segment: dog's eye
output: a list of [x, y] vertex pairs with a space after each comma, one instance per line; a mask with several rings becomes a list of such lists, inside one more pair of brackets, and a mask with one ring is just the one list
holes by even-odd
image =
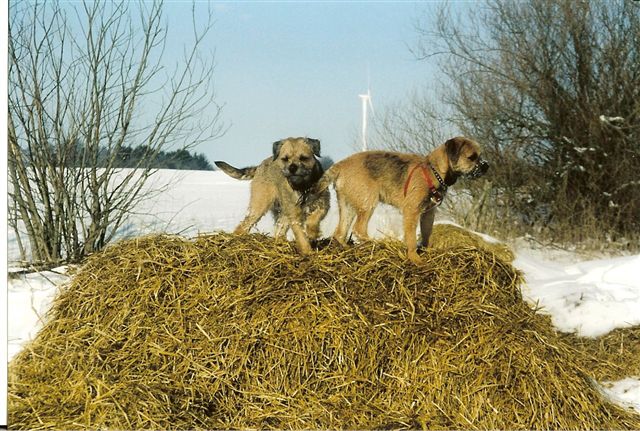
[[300, 159], [301, 162], [305, 162], [309, 160], [309, 157], [307, 156], [301, 156]]
[[473, 154], [467, 158], [471, 161], [475, 161], [478, 157], [478, 155], [477, 154]]
[[281, 159], [281, 160], [286, 163], [287, 162], [289, 161], [289, 157], [286, 156]]

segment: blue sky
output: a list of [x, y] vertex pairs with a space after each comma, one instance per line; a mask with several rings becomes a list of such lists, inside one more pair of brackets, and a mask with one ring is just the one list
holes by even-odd
[[[270, 154], [271, 142], [289, 136], [310, 136], [321, 140], [323, 153], [337, 161], [357, 150], [361, 120], [361, 104], [358, 94], [366, 92], [368, 76], [376, 115], [382, 112], [388, 103], [395, 103], [407, 97], [410, 93], [433, 83], [435, 69], [433, 64], [416, 60], [408, 48], [416, 42], [415, 20], [430, 9], [435, 9], [439, 3], [429, 2], [212, 2], [215, 24], [208, 41], [208, 48], [215, 52], [216, 71], [213, 78], [218, 103], [224, 104], [222, 118], [229, 128], [223, 137], [195, 148], [212, 160], [222, 160], [240, 166], [258, 163]], [[166, 4], [171, 44], [189, 41], [182, 22], [190, 17], [191, 3], [174, 1]], [[196, 3], [196, 8], [205, 12], [207, 3]]]

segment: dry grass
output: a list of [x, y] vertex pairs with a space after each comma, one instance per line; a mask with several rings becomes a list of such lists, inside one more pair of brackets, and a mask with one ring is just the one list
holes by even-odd
[[[119, 243], [89, 258], [55, 302], [43, 331], [9, 366], [9, 421], [11, 428], [36, 429], [218, 429], [222, 428], [335, 429], [409, 428], [484, 429], [640, 429], [640, 417], [606, 402], [592, 385], [585, 358], [553, 330], [547, 317], [537, 315], [520, 299], [520, 276], [499, 249], [450, 226], [435, 226], [434, 247], [425, 253], [425, 265], [418, 268], [405, 262], [403, 244], [391, 241], [366, 243], [346, 249], [330, 246], [303, 260], [290, 243], [259, 235], [237, 236], [219, 233], [190, 241], [179, 237], [155, 236]], [[453, 235], [461, 236], [453, 245], [448, 243]]]
[[[490, 182], [466, 184], [473, 187], [472, 191], [456, 189], [456, 194], [444, 203], [444, 209], [450, 218], [466, 228], [487, 233], [495, 237], [511, 242], [519, 238], [527, 237], [544, 246], [570, 250], [586, 256], [601, 253], [616, 255], [640, 252], [640, 232], [632, 227], [632, 223], [627, 223], [628, 229], [613, 228], [624, 224], [617, 220], [612, 220], [608, 223], [603, 222], [600, 214], [593, 208], [579, 212], [568, 211], [569, 217], [554, 217], [548, 220], [541, 216], [537, 218], [531, 215], [525, 217], [524, 213], [532, 209], [518, 209], [517, 190], [494, 189]], [[537, 210], [546, 206], [536, 206]]]
[[590, 375], [599, 381], [608, 380], [617, 380], [631, 376], [640, 377], [640, 327], [631, 327], [633, 328], [617, 329], [599, 338], [587, 338], [579, 337], [573, 334], [562, 334], [562, 341], [576, 348], [576, 356], [584, 368], [589, 370]]

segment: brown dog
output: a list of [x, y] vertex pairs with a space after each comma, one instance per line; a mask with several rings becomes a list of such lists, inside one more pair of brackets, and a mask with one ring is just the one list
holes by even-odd
[[370, 151], [357, 153], [333, 165], [314, 188], [313, 193], [323, 193], [332, 182], [336, 190], [339, 207], [339, 222], [333, 237], [342, 244], [346, 244], [347, 234], [355, 216], [356, 219], [353, 230], [357, 237], [364, 240], [369, 239], [367, 229], [370, 218], [378, 202], [386, 203], [402, 210], [404, 237], [409, 260], [419, 262], [417, 251], [416, 229], [419, 222], [421, 231], [421, 246], [428, 246], [437, 206], [441, 203], [448, 187], [454, 184], [460, 176], [476, 178], [484, 174], [490, 165], [482, 159], [480, 145], [469, 138], [457, 137], [448, 141], [426, 156], [382, 151]]
[[318, 193], [309, 199], [301, 199], [320, 178], [324, 172], [316, 156], [320, 156], [320, 141], [315, 139], [290, 137], [273, 143], [273, 156], [266, 159], [258, 166], [238, 169], [222, 161], [214, 162], [218, 167], [233, 178], [244, 180], [253, 179], [251, 186], [251, 196], [248, 212], [244, 219], [235, 229], [235, 233], [247, 233], [271, 208], [276, 225], [275, 236], [283, 236], [291, 227], [300, 253], [306, 254], [311, 251], [310, 240], [316, 240], [319, 234], [319, 224], [328, 211], [330, 194], [327, 190]]

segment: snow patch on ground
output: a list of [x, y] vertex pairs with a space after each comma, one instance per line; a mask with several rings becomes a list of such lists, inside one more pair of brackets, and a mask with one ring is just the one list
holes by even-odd
[[49, 271], [14, 275], [9, 279], [8, 288], [8, 359], [11, 360], [22, 348], [25, 344], [34, 339], [37, 333], [42, 327], [47, 313], [60, 287], [68, 281], [69, 277], [65, 274], [66, 268], [62, 267]]
[[614, 329], [640, 325], [640, 256], [632, 256], [588, 261], [571, 264], [549, 260], [539, 260], [526, 251], [520, 250], [513, 265], [524, 272], [526, 283], [522, 290], [524, 298], [530, 303], [541, 308], [541, 312], [551, 315], [554, 326], [561, 332], [574, 332], [583, 337], [596, 337], [604, 335]]
[[622, 380], [614, 382], [602, 382], [602, 392], [614, 403], [627, 408], [640, 412], [640, 381], [636, 378], [626, 378]]

